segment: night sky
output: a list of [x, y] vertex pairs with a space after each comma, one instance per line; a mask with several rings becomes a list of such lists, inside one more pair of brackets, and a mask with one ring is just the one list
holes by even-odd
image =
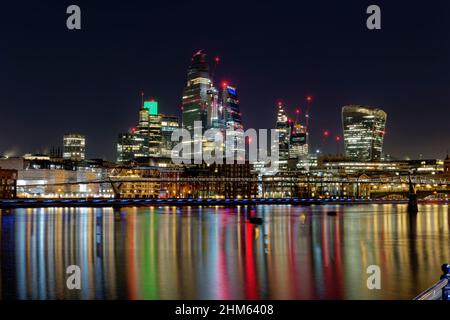
[[[305, 107], [305, 95], [312, 95], [314, 100], [311, 110], [312, 141], [315, 149], [324, 147], [321, 132], [327, 128], [333, 136], [341, 133], [340, 111], [344, 104], [361, 104], [380, 107], [388, 113], [385, 152], [399, 158], [409, 157], [442, 158], [450, 146], [450, 1], [348, 1], [281, 1], [115, 1], [2, 1], [0, 14], [0, 154], [15, 155], [48, 151], [51, 146], [61, 146], [64, 132], [77, 132], [86, 134], [88, 157], [115, 160], [117, 135], [134, 126], [137, 122], [141, 91], [160, 102], [160, 112], [179, 115], [182, 92], [191, 55], [199, 49], [204, 49], [211, 60], [217, 55], [223, 60], [216, 73], [217, 81], [226, 80], [238, 87], [245, 128], [274, 128], [277, 101], [283, 101], [293, 118], [297, 106]], [[366, 27], [366, 7], [376, 3], [382, 8], [382, 31], [369, 31]], [[71, 4], [80, 5], [82, 12], [82, 31], [69, 31], [66, 27], [66, 7]], [[329, 152], [336, 152], [336, 144], [330, 140], [325, 147]]]

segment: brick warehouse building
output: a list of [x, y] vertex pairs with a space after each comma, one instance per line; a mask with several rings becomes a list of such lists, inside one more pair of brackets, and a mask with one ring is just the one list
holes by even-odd
[[16, 193], [17, 187], [17, 178], [18, 174], [17, 170], [1, 169], [0, 167], [0, 199], [16, 198], [17, 192]]

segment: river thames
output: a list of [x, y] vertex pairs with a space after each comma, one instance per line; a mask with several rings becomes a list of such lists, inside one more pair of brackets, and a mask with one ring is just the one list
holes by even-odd
[[[370, 205], [314, 205], [305, 207], [285, 205], [242, 207], [148, 207], [115, 209], [109, 208], [60, 208], [0, 210], [0, 299], [412, 299], [439, 279], [441, 263], [450, 262], [450, 220], [449, 207], [444, 205], [421, 205], [417, 216], [408, 215], [404, 204], [374, 204]], [[69, 290], [66, 285], [66, 267], [77, 264], [81, 269], [81, 290]], [[380, 266], [381, 273], [381, 290], [367, 289], [367, 268], [372, 265]], [[254, 215], [265, 218], [262, 226], [248, 223], [245, 215]]]

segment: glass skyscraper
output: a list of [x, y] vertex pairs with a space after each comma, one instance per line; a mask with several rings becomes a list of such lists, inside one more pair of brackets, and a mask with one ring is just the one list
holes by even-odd
[[291, 126], [282, 103], [278, 103], [276, 129], [278, 133], [279, 137], [279, 144], [278, 142], [279, 150], [279, 155], [278, 168], [281, 170], [286, 170], [288, 165], [290, 142]]
[[178, 117], [164, 115], [159, 113], [158, 102], [154, 100], [142, 101], [139, 112], [139, 121], [136, 128], [131, 129], [129, 133], [123, 133], [119, 135], [117, 147], [117, 162], [121, 164], [126, 164], [138, 160], [142, 162], [146, 162], [151, 158], [170, 157], [171, 148], [173, 147], [173, 143], [170, 141], [172, 132], [178, 128]]
[[346, 157], [352, 160], [373, 161], [378, 161], [382, 159], [383, 144], [387, 114], [381, 109], [357, 105], [350, 105], [342, 107], [342, 120]]
[[120, 164], [128, 164], [135, 160], [139, 158], [143, 158], [148, 157], [148, 137], [144, 137], [137, 132], [133, 132], [129, 133], [125, 133], [119, 134], [118, 138], [117, 151], [118, 154], [117, 161]]
[[183, 91], [182, 102], [183, 127], [188, 130], [193, 134], [195, 121], [201, 121], [204, 130], [207, 126], [208, 100], [209, 100], [208, 93], [212, 85], [208, 62], [206, 60], [206, 55], [200, 49], [192, 58], [192, 62], [188, 69], [187, 84]]
[[239, 129], [243, 129], [242, 121], [239, 106], [239, 102], [236, 88], [228, 85], [224, 85], [223, 88], [222, 94], [223, 122], [226, 128], [232, 128], [236, 130]]
[[[239, 106], [239, 102], [236, 88], [227, 84], [222, 84], [222, 100], [221, 111], [222, 117], [221, 122], [225, 130], [244, 130]], [[237, 131], [234, 137], [227, 137], [226, 140], [225, 150], [234, 150], [233, 154], [236, 160], [240, 155], [244, 155], [245, 149], [245, 145], [244, 136], [243, 132]], [[238, 160], [246, 160], [241, 158]]]
[[174, 116], [165, 115], [161, 115], [161, 156], [169, 158], [171, 157], [172, 150], [178, 142], [175, 141], [171, 141], [171, 136], [175, 130], [179, 129], [179, 122], [178, 117]]

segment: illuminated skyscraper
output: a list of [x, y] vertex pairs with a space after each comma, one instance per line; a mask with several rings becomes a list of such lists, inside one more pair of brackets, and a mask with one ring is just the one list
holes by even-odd
[[148, 157], [148, 140], [144, 137], [143, 137], [134, 130], [132, 132], [119, 134], [118, 138], [117, 151], [117, 162], [120, 164], [126, 164], [131, 162], [139, 158], [143, 158]]
[[172, 142], [171, 139], [172, 134], [175, 130], [179, 129], [179, 121], [178, 117], [165, 115], [161, 115], [161, 156], [164, 157], [170, 158], [172, 150], [178, 142]]
[[80, 134], [65, 134], [63, 140], [63, 158], [69, 160], [76, 161], [80, 161], [85, 160], [85, 149], [86, 145], [85, 136]]
[[346, 157], [353, 160], [374, 161], [381, 160], [386, 121], [387, 117], [386, 113], [381, 109], [355, 105], [350, 105], [342, 107], [342, 120]]
[[291, 125], [285, 111], [282, 102], [278, 103], [277, 119], [276, 126], [276, 130], [279, 136], [279, 144], [278, 142], [279, 150], [279, 159], [278, 168], [281, 170], [286, 170], [287, 168], [289, 156], [290, 141]]
[[170, 116], [163, 115], [159, 113], [158, 102], [154, 100], [142, 101], [139, 112], [139, 124], [128, 133], [120, 134], [118, 138], [117, 151], [117, 162], [123, 164], [138, 160], [144, 163], [151, 158], [170, 157], [170, 152], [173, 146], [172, 142], [170, 141], [173, 130], [177, 129], [179, 125], [178, 118]]
[[183, 91], [182, 103], [183, 127], [188, 130], [193, 134], [195, 121], [201, 121], [204, 130], [207, 126], [208, 100], [208, 91], [212, 88], [212, 83], [208, 64], [206, 60], [206, 55], [200, 49], [192, 58], [192, 62], [188, 69], [187, 84]]
[[[241, 114], [239, 104], [236, 87], [231, 86], [226, 83], [222, 83], [221, 115], [222, 115], [220, 123], [221, 122], [225, 130], [232, 130], [236, 131], [233, 139], [230, 137], [226, 137], [226, 141], [225, 150], [235, 150], [234, 154], [235, 160], [238, 154], [244, 155], [245, 151], [245, 144], [244, 137], [243, 133], [236, 130], [243, 130], [244, 128], [242, 122]], [[244, 158], [239, 160], [245, 160]]]
[[222, 105], [223, 123], [226, 128], [232, 128], [235, 130], [239, 129], [243, 129], [238, 97], [236, 88], [228, 85], [227, 83], [223, 83], [222, 100]]
[[305, 127], [298, 123], [292, 125], [291, 130], [290, 140], [289, 159], [296, 159], [305, 158], [308, 154], [309, 150], [308, 141], [308, 133]]
[[148, 111], [148, 157], [161, 157], [161, 144], [162, 140], [161, 135], [161, 116], [158, 112], [158, 102], [153, 100], [149, 101], [144, 101], [144, 109]]
[[219, 91], [215, 87], [211, 86], [212, 87], [208, 90], [207, 115], [207, 127], [212, 128], [223, 129], [222, 116], [222, 105], [219, 99]]

